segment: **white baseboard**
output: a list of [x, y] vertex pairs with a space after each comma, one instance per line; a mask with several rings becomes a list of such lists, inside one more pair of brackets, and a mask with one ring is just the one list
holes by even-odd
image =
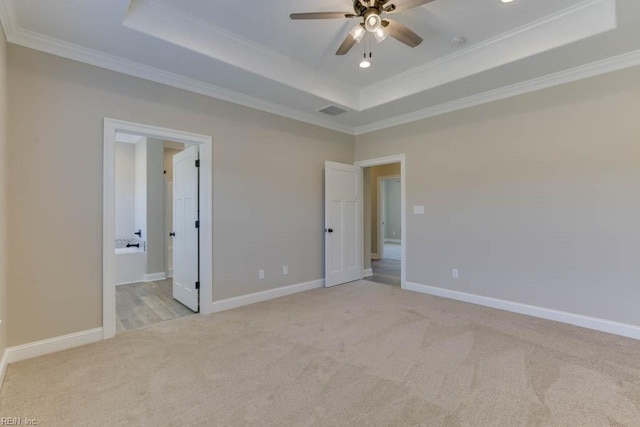
[[56, 337], [34, 342], [7, 348], [5, 352], [7, 363], [12, 363], [64, 350], [103, 340], [103, 331], [101, 327]]
[[6, 371], [8, 364], [8, 353], [6, 349], [3, 352], [2, 358], [0, 360], [0, 389], [1, 391], [2, 387]]
[[120, 283], [116, 283], [115, 286], [125, 285], [129, 284], [140, 283], [144, 281], [142, 280], [135, 280], [137, 281], [124, 282]]
[[371, 253], [370, 255], [371, 259], [375, 259], [376, 260], [380, 259], [380, 257], [378, 253]]
[[146, 274], [139, 280], [124, 282], [120, 283], [116, 283], [116, 286], [136, 283], [147, 282], [157, 281], [162, 280], [173, 277], [173, 270], [169, 270], [168, 272], [164, 273], [160, 273]]
[[319, 279], [313, 281], [297, 284], [281, 287], [269, 290], [240, 296], [213, 302], [212, 307], [213, 312], [219, 312], [247, 305], [273, 299], [288, 295], [313, 289], [324, 287], [324, 279]]
[[163, 280], [167, 277], [165, 272], [161, 272], [157, 273], [146, 274], [142, 277], [144, 282], [149, 282]]
[[363, 277], [369, 277], [373, 275], [373, 273], [372, 268], [368, 268], [370, 269], [365, 269], [363, 272]]
[[536, 306], [488, 297], [457, 291], [414, 283], [406, 282], [404, 289], [470, 303], [498, 309], [564, 323], [635, 339], [640, 339], [640, 326], [612, 321], [603, 319]]
[[384, 243], [395, 243], [399, 244], [401, 243], [401, 239], [395, 239], [385, 238], [384, 241]]

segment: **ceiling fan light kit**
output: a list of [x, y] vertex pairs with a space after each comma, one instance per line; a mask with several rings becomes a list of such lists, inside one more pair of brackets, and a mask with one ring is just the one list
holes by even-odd
[[[346, 55], [356, 43], [361, 43], [367, 32], [372, 34], [379, 44], [389, 36], [412, 48], [418, 46], [423, 40], [420, 36], [404, 25], [397, 21], [383, 17], [384, 14], [391, 14], [415, 8], [431, 2], [434, 0], [353, 0], [353, 13], [347, 12], [327, 12], [293, 13], [289, 15], [292, 20], [356, 18], [361, 18], [362, 22], [350, 31], [336, 52], [336, 55]], [[369, 68], [371, 63], [366, 57], [366, 52], [365, 57], [360, 64], [360, 68]]]
[[358, 43], [360, 43], [363, 39], [365, 35], [366, 30], [365, 32], [364, 26], [361, 24], [357, 26], [350, 32], [351, 37]]
[[382, 26], [379, 28], [373, 33], [375, 38], [378, 43], [380, 43], [386, 39], [389, 35], [389, 33], [384, 26]]

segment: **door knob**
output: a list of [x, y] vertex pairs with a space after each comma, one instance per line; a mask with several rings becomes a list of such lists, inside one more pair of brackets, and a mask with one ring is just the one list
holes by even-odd
[[175, 232], [170, 232], [169, 235], [171, 237], [175, 237]]
[[325, 229], [325, 232], [332, 233], [334, 230], [331, 228], [327, 228], [329, 229]]

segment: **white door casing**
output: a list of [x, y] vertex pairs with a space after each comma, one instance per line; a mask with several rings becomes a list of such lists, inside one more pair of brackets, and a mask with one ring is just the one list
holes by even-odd
[[197, 312], [199, 308], [199, 286], [198, 266], [199, 246], [198, 187], [199, 169], [196, 165], [198, 158], [198, 146], [192, 146], [173, 156], [174, 177], [173, 186], [173, 297], [192, 310]]
[[362, 278], [362, 244], [361, 240], [362, 194], [362, 167], [326, 161], [325, 166], [325, 286], [330, 287]]

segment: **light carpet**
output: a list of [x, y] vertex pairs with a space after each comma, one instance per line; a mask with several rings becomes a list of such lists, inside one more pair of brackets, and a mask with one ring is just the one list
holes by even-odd
[[580, 328], [402, 290], [394, 287], [362, 281], [328, 289], [319, 289], [209, 316], [190, 316], [123, 333], [114, 339], [10, 365], [0, 397], [0, 417], [35, 417], [40, 425], [91, 426], [113, 425], [326, 426], [459, 426], [569, 426], [640, 425], [640, 342]]

